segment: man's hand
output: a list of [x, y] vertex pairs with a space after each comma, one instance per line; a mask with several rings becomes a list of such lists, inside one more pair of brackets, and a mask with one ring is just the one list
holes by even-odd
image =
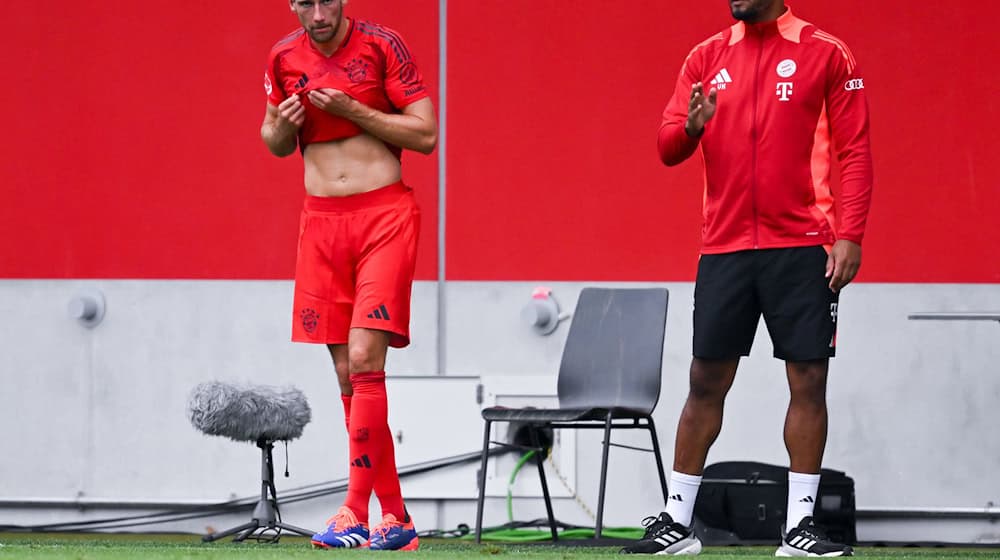
[[343, 91], [331, 88], [323, 88], [309, 91], [307, 95], [311, 103], [317, 107], [331, 114], [349, 119], [353, 116], [356, 116], [357, 112], [363, 105], [355, 100]]
[[703, 133], [705, 125], [715, 114], [717, 106], [717, 91], [714, 87], [710, 89], [707, 96], [703, 92], [703, 84], [699, 82], [694, 84], [693, 83], [691, 96], [689, 103], [688, 119], [685, 125], [685, 132], [692, 137], [699, 137]]
[[826, 268], [825, 277], [830, 279], [829, 288], [836, 293], [852, 281], [860, 268], [862, 256], [861, 246], [851, 241], [841, 239], [835, 242], [828, 257]]
[[304, 122], [305, 118], [305, 109], [298, 95], [294, 94], [280, 103], [277, 108], [278, 112], [273, 125], [283, 132], [297, 132]]

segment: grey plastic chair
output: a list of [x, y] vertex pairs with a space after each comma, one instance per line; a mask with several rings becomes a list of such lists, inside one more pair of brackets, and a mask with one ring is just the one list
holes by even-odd
[[[667, 486], [652, 413], [660, 395], [662, 361], [669, 290], [663, 288], [633, 289], [584, 288], [579, 297], [561, 359], [557, 387], [559, 407], [552, 409], [490, 407], [481, 411], [485, 421], [475, 535], [477, 544], [481, 539], [487, 466], [491, 444], [538, 450], [536, 462], [553, 541], [559, 540], [543, 465], [545, 448], [540, 442], [542, 431], [553, 429], [604, 429], [595, 540], [601, 539], [609, 452], [610, 445], [652, 452], [656, 461], [664, 502], [668, 499]], [[496, 422], [516, 422], [528, 427], [531, 446], [522, 446], [490, 440], [491, 425]], [[610, 443], [613, 429], [644, 429], [650, 431], [652, 450]]]

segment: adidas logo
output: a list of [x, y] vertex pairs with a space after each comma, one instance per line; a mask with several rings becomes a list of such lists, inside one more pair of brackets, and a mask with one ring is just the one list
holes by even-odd
[[308, 83], [309, 79], [307, 75], [303, 74], [301, 78], [297, 81], [295, 85], [296, 89], [300, 90], [305, 87], [306, 84]]
[[362, 468], [371, 468], [372, 466], [368, 456], [365, 454], [351, 462], [352, 466]]
[[680, 494], [670, 495], [669, 498], [670, 500], [674, 500], [679, 502], [683, 502], [682, 496]]
[[727, 68], [724, 68], [718, 72], [715, 77], [710, 83], [713, 87], [714, 85], [717, 90], [722, 90], [726, 89], [727, 84], [733, 83], [733, 80], [728, 72]]
[[391, 319], [386, 308], [383, 303], [376, 309], [371, 313], [368, 314], [367, 317], [372, 319], [389, 320]]
[[810, 496], [806, 496], [806, 497], [800, 499], [799, 502], [802, 503], [814, 503], [814, 499]]

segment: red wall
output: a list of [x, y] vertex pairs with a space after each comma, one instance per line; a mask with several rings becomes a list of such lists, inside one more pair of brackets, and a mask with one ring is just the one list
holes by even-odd
[[[259, 78], [271, 43], [297, 24], [282, 0], [232, 3], [123, 5], [56, 0], [43, 6], [15, 3], [6, 9], [0, 41], [11, 74], [0, 98], [7, 109], [0, 160], [0, 278], [290, 278], [292, 273], [297, 215], [302, 196], [300, 158], [270, 158], [257, 137], [265, 102]], [[701, 170], [697, 157], [679, 168], [665, 169], [655, 158], [655, 132], [680, 64], [691, 46], [731, 23], [723, 0], [630, 0], [626, 2], [546, 0], [450, 0], [448, 18], [447, 278], [457, 280], [693, 280], [699, 239]], [[1000, 77], [990, 7], [985, 1], [957, 2], [925, 14], [903, 0], [795, 0], [795, 12], [849, 42], [863, 67], [873, 116], [876, 186], [860, 281], [887, 282], [1000, 282], [1000, 158], [987, 157], [997, 144], [1000, 116], [994, 94]], [[352, 0], [347, 11], [394, 27], [407, 38], [434, 93], [438, 78], [438, 0]], [[416, 187], [425, 214], [418, 279], [436, 278], [437, 157], [404, 156], [405, 178]]]
[[[8, 82], [3, 91], [2, 174], [3, 204], [0, 208], [0, 277], [205, 278], [287, 279], [293, 275], [298, 216], [303, 196], [301, 158], [297, 155], [280, 160], [269, 155], [258, 136], [266, 102], [262, 76], [271, 45], [299, 25], [285, 1], [128, 3], [55, 1], [41, 4], [13, 3], [5, 7], [0, 41], [8, 62]], [[401, 30], [413, 51], [436, 102], [438, 78], [438, 0], [409, 0], [392, 2], [357, 2], [350, 12]], [[436, 156], [404, 155], [404, 178], [417, 187], [420, 204], [431, 211], [437, 207]], [[420, 279], [436, 278], [436, 212], [425, 212], [417, 274]]]

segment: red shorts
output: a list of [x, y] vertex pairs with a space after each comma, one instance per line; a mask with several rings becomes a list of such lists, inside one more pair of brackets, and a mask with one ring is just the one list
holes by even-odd
[[292, 341], [346, 345], [350, 328], [374, 329], [390, 332], [390, 346], [403, 348], [409, 344], [409, 325], [411, 290], [414, 274], [420, 215], [411, 189], [400, 182], [373, 191], [345, 197], [321, 197], [307, 196], [301, 218], [294, 292]]

